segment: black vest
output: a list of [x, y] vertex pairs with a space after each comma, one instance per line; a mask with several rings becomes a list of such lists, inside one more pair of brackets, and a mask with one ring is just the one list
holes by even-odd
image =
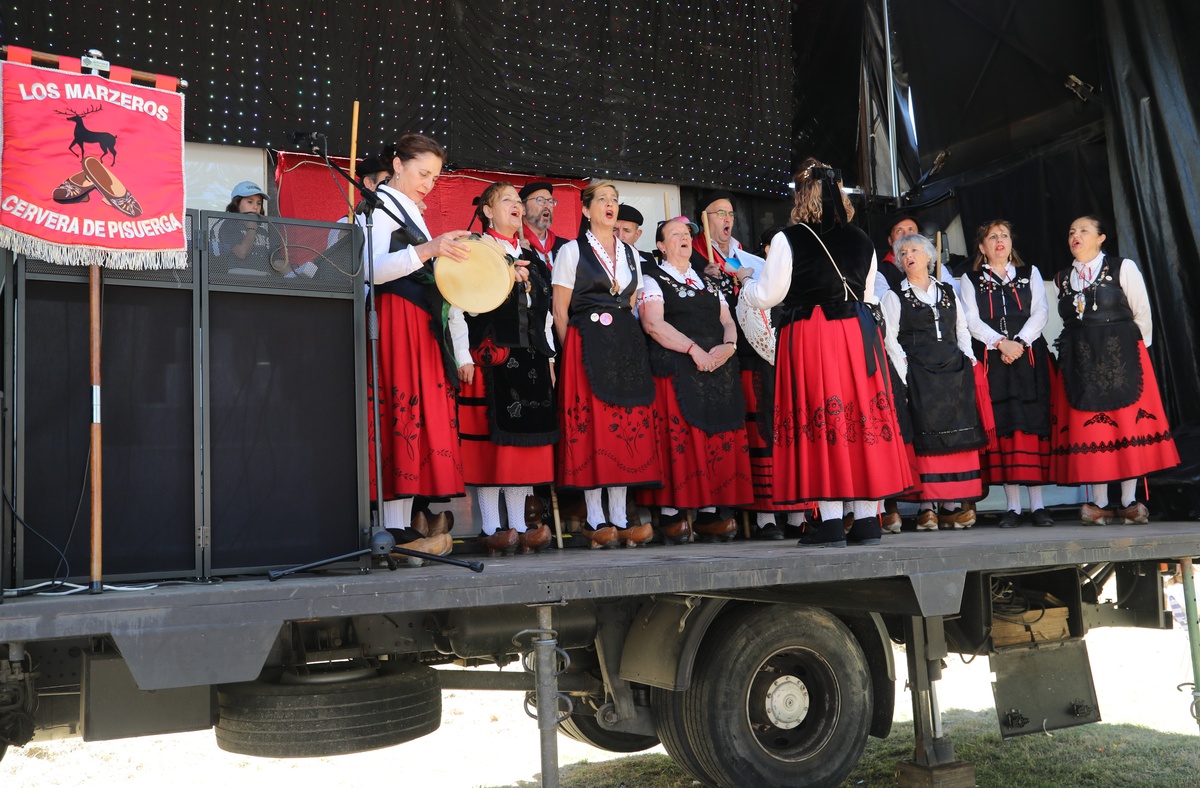
[[901, 306], [898, 339], [908, 358], [909, 371], [907, 380], [910, 412], [914, 431], [913, 448], [919, 455], [939, 455], [980, 448], [987, 442], [977, 414], [972, 366], [957, 344], [956, 326], [957, 310], [953, 289], [948, 285], [936, 282], [938, 300], [935, 307], [921, 301], [910, 288], [899, 296]]
[[[437, 339], [447, 380], [456, 391], [460, 389], [456, 361], [447, 322], [448, 306], [436, 285], [430, 261], [406, 276], [386, 283], [372, 285], [377, 294], [391, 294], [404, 299], [431, 315], [429, 324], [432, 335]], [[405, 224], [392, 232], [388, 252], [392, 253], [424, 243], [428, 240], [397, 199], [384, 189], [377, 189], [377, 194], [387, 198], [393, 213], [398, 214]]]
[[[867, 235], [854, 226], [836, 226], [820, 235], [820, 241], [806, 226], [794, 225], [783, 231], [793, 253], [792, 282], [782, 304], [781, 325], [807, 318], [817, 306], [821, 307], [827, 320], [848, 319], [857, 316], [856, 305], [863, 295], [874, 251]], [[845, 284], [853, 295], [847, 294], [841, 277], [845, 277]], [[831, 254], [837, 266], [830, 259]]]
[[631, 275], [629, 283], [616, 295], [612, 294], [613, 281], [584, 236], [577, 243], [579, 255], [571, 301], [568, 311], [570, 325], [578, 330], [582, 346], [582, 361], [593, 392], [601, 401], [613, 406], [630, 407], [650, 405], [654, 399], [654, 386], [648, 359], [645, 337], [637, 320], [633, 315], [630, 301], [639, 283], [632, 248], [618, 241], [616, 266], [628, 266]]
[[[998, 349], [988, 349], [978, 340], [971, 340], [976, 359], [987, 362], [987, 374], [997, 435], [1007, 437], [1018, 431], [1049, 438], [1050, 362], [1047, 344], [1039, 335], [1022, 358], [1011, 364], [1005, 364]], [[1016, 277], [1010, 282], [1001, 282], [984, 268], [966, 273], [975, 293], [977, 312], [984, 323], [1008, 339], [1014, 339], [1024, 327], [1032, 312], [1031, 268], [1021, 267], [1016, 269]]]
[[1140, 398], [1143, 385], [1143, 373], [1138, 345], [1142, 337], [1119, 281], [1121, 261], [1113, 268], [1105, 257], [1094, 280], [1077, 291], [1070, 283], [1071, 268], [1059, 273], [1055, 280], [1059, 288], [1058, 311], [1063, 320], [1063, 331], [1055, 342], [1065, 390], [1070, 405], [1078, 410], [1097, 412], [1122, 408], [1132, 404]]
[[[700, 372], [688, 354], [670, 350], [650, 339], [649, 354], [652, 373], [658, 378], [671, 377], [681, 412], [688, 423], [710, 434], [734, 430], [744, 426], [745, 404], [741, 388], [740, 369], [736, 355], [712, 372]], [[701, 275], [705, 288], [701, 291], [679, 282], [656, 264], [652, 274], [663, 292], [664, 319], [668, 324], [694, 341], [706, 351], [723, 342], [724, 331], [720, 321], [721, 305], [716, 281]]]

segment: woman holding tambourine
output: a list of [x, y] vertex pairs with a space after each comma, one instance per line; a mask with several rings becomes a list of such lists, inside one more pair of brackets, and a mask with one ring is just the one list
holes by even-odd
[[436, 257], [441, 265], [455, 265], [466, 258], [467, 249], [460, 241], [467, 231], [452, 231], [431, 238], [418, 206], [435, 185], [447, 154], [435, 140], [419, 134], [404, 134], [385, 148], [380, 158], [392, 171], [389, 183], [376, 188], [384, 207], [374, 210], [372, 237], [374, 256], [373, 278], [379, 321], [379, 395], [383, 484], [375, 478], [375, 463], [370, 463], [373, 496], [382, 501], [385, 524], [404, 548], [437, 554], [448, 554], [453, 543], [448, 533], [421, 535], [410, 529], [413, 495], [435, 498], [464, 495], [464, 488], [455, 399], [458, 359], [469, 360], [465, 340], [455, 354], [449, 328], [443, 320], [443, 302], [429, 266]]
[[[551, 274], [537, 253], [520, 249], [519, 238], [524, 208], [514, 185], [501, 181], [488, 186], [478, 200], [477, 214], [482, 222], [485, 241], [521, 270], [499, 307], [483, 313], [464, 315], [469, 333], [471, 364], [460, 367], [459, 432], [462, 439], [463, 470], [466, 483], [476, 487], [482, 521], [480, 540], [488, 554], [539, 551], [550, 541], [550, 529], [542, 523], [527, 523], [526, 504], [534, 486], [554, 482], [554, 446], [560, 433], [551, 369], [554, 344], [550, 314]], [[503, 491], [508, 517], [508, 528], [500, 528], [499, 501]]]
[[[653, 534], [649, 524], [627, 522], [628, 487], [658, 485], [661, 472], [652, 408], [655, 392], [644, 336], [631, 308], [642, 280], [639, 253], [614, 235], [620, 198], [613, 182], [601, 180], [592, 182], [581, 194], [584, 222], [579, 238], [561, 247], [553, 271], [553, 316], [561, 354], [558, 371], [560, 438], [557, 474], [558, 487], [583, 489], [587, 513], [583, 533], [593, 548], [646, 542]], [[608, 490], [607, 515], [603, 506], [602, 492]]]

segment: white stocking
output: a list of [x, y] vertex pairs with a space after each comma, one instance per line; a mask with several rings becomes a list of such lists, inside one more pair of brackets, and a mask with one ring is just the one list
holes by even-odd
[[500, 527], [499, 506], [500, 487], [479, 487], [476, 491], [482, 519], [481, 527], [484, 534], [489, 535], [495, 534]]
[[619, 528], [625, 528], [627, 525], [627, 509], [626, 505], [627, 493], [627, 488], [626, 486], [608, 488], [608, 502], [609, 522], [615, 525]]
[[[1015, 484], [1003, 484], [1006, 500], [1007, 509], [1020, 514], [1022, 510], [1021, 507], [1020, 486]], [[1031, 509], [1033, 508], [1031, 502]]]
[[602, 488], [584, 490], [584, 495], [587, 511], [587, 522], [590, 527], [594, 529], [598, 528], [604, 521], [604, 513], [602, 501]]
[[508, 526], [520, 533], [524, 533], [527, 529], [525, 513], [527, 497], [533, 494], [532, 485], [522, 487], [504, 487], [504, 493], [508, 518]]
[[413, 498], [409, 497], [392, 500], [384, 501], [383, 506], [384, 524], [386, 528], [395, 529], [405, 529], [410, 528], [413, 504]]

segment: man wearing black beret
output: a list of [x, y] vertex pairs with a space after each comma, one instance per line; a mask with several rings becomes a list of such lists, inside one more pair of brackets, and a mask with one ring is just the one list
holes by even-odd
[[553, 184], [543, 181], [536, 181], [527, 184], [519, 190], [519, 196], [524, 206], [525, 213], [522, 246], [533, 250], [547, 266], [552, 270], [555, 256], [560, 247], [572, 239], [557, 237], [550, 228], [553, 223], [554, 211], [557, 201], [553, 196]]
[[[615, 230], [618, 239], [638, 249], [636, 245], [642, 234], [641, 226], [644, 222], [644, 218], [640, 211], [628, 204], [620, 204]], [[654, 263], [654, 259], [652, 254], [639, 249], [638, 252], [644, 263]], [[643, 271], [647, 270], [643, 265]]]

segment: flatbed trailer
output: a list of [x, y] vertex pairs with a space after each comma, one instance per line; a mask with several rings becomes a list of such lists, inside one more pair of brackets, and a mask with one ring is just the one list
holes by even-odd
[[[1160, 575], [1200, 554], [1200, 527], [1188, 521], [1094, 528], [1068, 524], [1065, 513], [1054, 528], [1001, 529], [983, 523], [966, 531], [888, 535], [880, 546], [798, 550], [790, 540], [609, 550], [553, 549], [539, 555], [487, 559], [482, 573], [436, 564], [392, 570], [342, 565], [271, 581], [255, 575], [87, 595], [10, 597], [0, 608], [0, 689], [7, 693], [0, 729], [45, 738], [76, 734], [94, 740], [215, 727], [219, 745], [236, 752], [279, 757], [334, 754], [400, 743], [437, 729], [442, 688], [523, 690], [538, 708], [545, 785], [557, 781], [555, 730], [604, 749], [631, 752], [661, 743], [684, 769], [707, 785], [837, 785], [858, 759], [868, 735], [887, 736], [896, 702], [891, 642], [906, 643], [917, 743], [912, 760], [901, 766], [901, 784], [958, 784], [973, 768], [957, 760], [939, 718], [936, 691], [942, 657], [951, 652], [989, 655], [996, 678], [998, 721], [1005, 738], [1100, 720], [1083, 638], [1095, 626], [1171, 627]], [[525, 655], [529, 675], [465, 669], [513, 662]], [[1115, 577], [1117, 602], [1102, 603], [1099, 588]]]

